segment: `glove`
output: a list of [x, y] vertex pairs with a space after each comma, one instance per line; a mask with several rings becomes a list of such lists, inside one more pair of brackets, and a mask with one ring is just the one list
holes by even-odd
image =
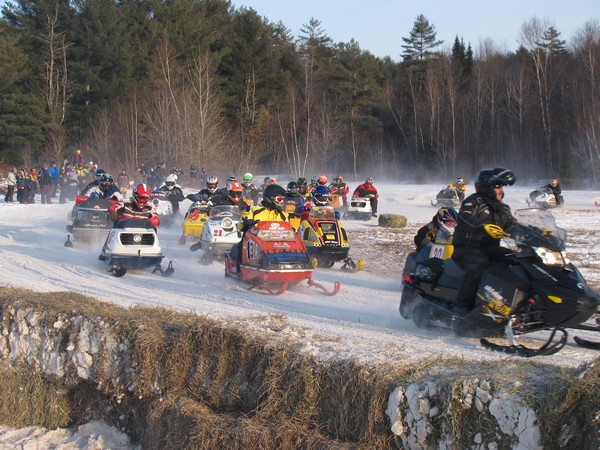
[[492, 238], [496, 239], [500, 239], [503, 237], [508, 236], [500, 226], [493, 224], [486, 224], [485, 226], [484, 224], [484, 229]]
[[244, 217], [243, 217], [240, 222], [242, 226], [240, 231], [244, 232], [248, 230], [257, 223], [258, 223], [258, 221], [250, 218]]
[[436, 237], [436, 233], [432, 231], [428, 231], [425, 237], [425, 239], [428, 241], [434, 242]]

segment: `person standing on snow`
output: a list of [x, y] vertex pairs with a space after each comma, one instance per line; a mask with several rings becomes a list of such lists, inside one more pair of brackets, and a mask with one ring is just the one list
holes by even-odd
[[8, 172], [7, 179], [7, 192], [5, 196], [5, 202], [12, 203], [15, 189], [17, 184], [17, 171], [16, 167], [12, 167], [12, 169]]
[[51, 182], [51, 197], [54, 198], [56, 197], [60, 176], [60, 169], [57, 167], [55, 162], [53, 161], [51, 164], [50, 168], [48, 169]]
[[41, 199], [41, 204], [51, 204], [51, 180], [49, 171], [48, 167], [45, 163], [39, 173], [38, 181], [40, 189]]
[[377, 189], [373, 185], [374, 181], [372, 177], [368, 177], [363, 184], [359, 185], [355, 190], [352, 197], [360, 197], [369, 199], [372, 212], [372, 217], [377, 217], [378, 199], [378, 193]]
[[454, 251], [452, 257], [457, 264], [464, 270], [463, 282], [458, 293], [456, 312], [462, 316], [475, 307], [475, 300], [478, 287], [483, 271], [496, 260], [501, 260], [509, 250], [500, 246], [500, 240], [503, 235], [503, 230], [511, 226], [514, 222], [510, 207], [502, 201], [504, 197], [504, 187], [513, 185], [516, 180], [515, 174], [511, 171], [504, 168], [482, 169], [475, 180], [475, 188], [476, 192], [465, 199], [460, 208], [458, 221], [453, 236]]

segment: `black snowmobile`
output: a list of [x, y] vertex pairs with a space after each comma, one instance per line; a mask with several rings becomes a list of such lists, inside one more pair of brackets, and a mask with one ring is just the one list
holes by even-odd
[[[72, 234], [73, 240], [81, 242], [91, 243], [95, 241], [103, 241], [110, 230], [112, 226], [113, 222], [109, 217], [108, 208], [114, 204], [108, 199], [90, 198], [83, 195], [78, 195], [73, 209], [71, 215], [73, 222], [66, 227], [68, 232]], [[68, 235], [64, 246], [69, 248], [73, 246], [70, 236]]]
[[459, 190], [453, 187], [448, 186], [438, 192], [436, 199], [431, 201], [431, 206], [448, 207], [458, 207], [461, 205], [463, 198], [460, 193]]
[[[600, 303], [600, 296], [589, 287], [578, 270], [565, 256], [566, 232], [557, 227], [553, 216], [548, 211], [539, 209], [524, 209], [515, 212], [516, 224], [505, 230], [503, 243], [507, 248], [507, 257], [502, 261], [494, 264], [485, 270], [479, 285], [475, 308], [465, 315], [459, 315], [453, 312], [464, 272], [452, 259], [420, 259], [416, 252], [408, 256], [403, 275], [403, 288], [399, 312], [404, 319], [412, 319], [417, 326], [426, 328], [437, 324], [449, 327], [458, 335], [480, 337], [483, 345], [492, 349], [523, 356], [546, 355], [556, 353], [565, 345], [568, 336], [565, 328], [593, 331], [600, 331], [600, 325], [585, 322], [594, 315]], [[515, 336], [542, 330], [551, 331], [548, 341], [538, 349], [532, 349], [516, 343]], [[506, 336], [510, 345], [495, 344], [485, 338]], [[576, 338], [576, 342], [580, 345], [595, 343]]]

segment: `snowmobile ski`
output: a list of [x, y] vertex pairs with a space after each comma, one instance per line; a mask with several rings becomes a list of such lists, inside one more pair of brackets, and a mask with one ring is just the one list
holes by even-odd
[[593, 349], [596, 350], [600, 350], [600, 342], [592, 341], [578, 336], [574, 336], [574, 340], [577, 345], [583, 348]]
[[[548, 340], [540, 347], [536, 349], [527, 347], [520, 344], [516, 344], [512, 339], [508, 339], [514, 342], [510, 345], [503, 345], [493, 343], [484, 338], [480, 338], [480, 343], [485, 347], [495, 351], [499, 351], [508, 354], [512, 354], [524, 357], [546, 356], [554, 354], [561, 350], [567, 342], [568, 334], [563, 328], [557, 327], [553, 329], [553, 330]], [[557, 331], [563, 334], [557, 341], [553, 342]]]

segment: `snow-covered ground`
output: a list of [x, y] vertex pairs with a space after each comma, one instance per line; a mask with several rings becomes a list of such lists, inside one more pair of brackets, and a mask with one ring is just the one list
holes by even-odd
[[[101, 243], [90, 247], [78, 245], [71, 249], [63, 247], [68, 233], [64, 229], [73, 204], [32, 205], [0, 204], [0, 261], [1, 285], [26, 288], [36, 291], [74, 291], [123, 306], [141, 305], [166, 307], [200, 314], [211, 318], [241, 322], [258, 331], [301, 342], [305, 351], [323, 358], [353, 358], [368, 364], [380, 365], [439, 355], [454, 356], [472, 360], [497, 360], [511, 357], [482, 348], [477, 339], [459, 338], [444, 330], [422, 330], [399, 316], [398, 308], [402, 287], [400, 277], [406, 254], [412, 250], [412, 237], [417, 228], [429, 221], [436, 210], [429, 204], [443, 185], [376, 184], [380, 194], [380, 213], [403, 214], [410, 224], [405, 229], [393, 230], [377, 227], [377, 218], [369, 221], [345, 221], [351, 240], [351, 256], [355, 259], [364, 258], [365, 270], [357, 273], [342, 272], [337, 264], [331, 269], [318, 269], [313, 276], [315, 280], [329, 287], [339, 280], [342, 286], [339, 295], [327, 297], [305, 286], [295, 286], [278, 297], [247, 290], [243, 283], [224, 277], [224, 265], [218, 261], [207, 267], [199, 263], [199, 255], [178, 244], [181, 228], [179, 224], [158, 231], [165, 258], [173, 261], [175, 272], [170, 279], [145, 271], [129, 271], [124, 278], [116, 278], [107, 273], [107, 266], [98, 259]], [[599, 191], [564, 191], [565, 206], [553, 211], [559, 225], [568, 231], [567, 253], [595, 288], [600, 288], [600, 220], [600, 209], [593, 204], [600, 195]], [[538, 358], [546, 363], [567, 366], [577, 366], [595, 359], [599, 353], [576, 347], [571, 342], [556, 355]], [[527, 207], [525, 200], [533, 186], [516, 186], [506, 188], [506, 202], [514, 209]], [[542, 336], [531, 335], [524, 338], [523, 342], [541, 341]], [[3, 433], [0, 428], [0, 446], [14, 445], [2, 440]], [[186, 201], [181, 204], [184, 212], [188, 205]]]

